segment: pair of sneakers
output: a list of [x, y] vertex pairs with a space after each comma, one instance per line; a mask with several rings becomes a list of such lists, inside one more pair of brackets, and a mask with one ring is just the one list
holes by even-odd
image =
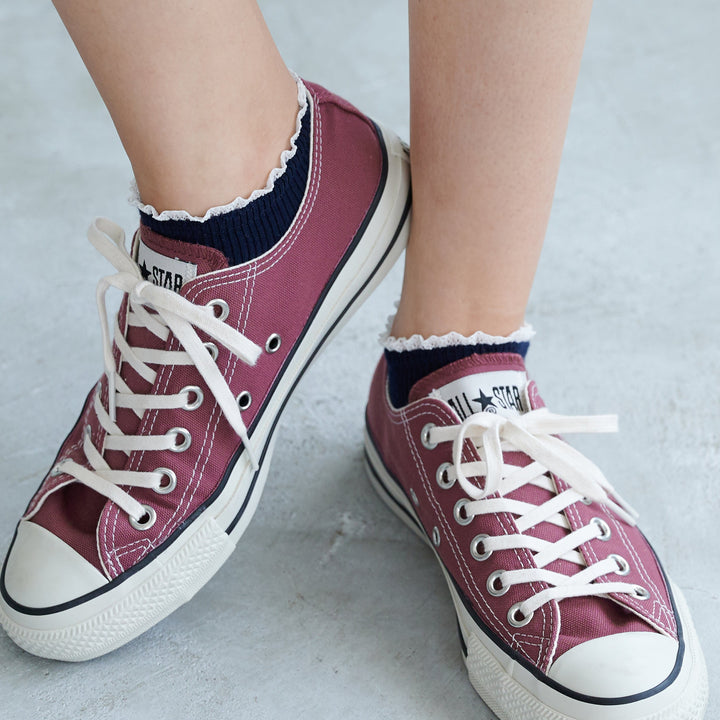
[[[401, 141], [343, 100], [316, 85], [307, 84], [311, 137], [310, 168], [303, 202], [289, 230], [271, 251], [234, 267], [220, 251], [163, 238], [143, 226], [127, 251], [122, 230], [107, 220], [97, 220], [88, 233], [91, 242], [117, 270], [99, 283], [105, 369], [18, 525], [0, 575], [0, 622], [13, 640], [32, 654], [63, 660], [88, 660], [117, 648], [142, 633], [192, 597], [226, 561], [254, 513], [267, 476], [279, 415], [308, 364], [388, 271], [403, 250], [409, 227], [410, 195], [408, 151]], [[367, 412], [366, 451], [371, 482], [393, 510], [430, 544], [445, 574], [458, 618], [461, 647], [473, 685], [499, 718], [701, 719], [708, 686], [702, 655], [682, 594], [669, 581], [629, 509], [592, 464], [557, 437], [559, 433], [607, 429], [605, 420], [556, 416], [545, 410], [519, 355], [475, 355], [441, 369], [417, 382], [405, 407], [394, 408], [388, 398], [386, 369], [382, 359], [373, 378]], [[124, 293], [112, 340], [103, 300], [109, 287]]]

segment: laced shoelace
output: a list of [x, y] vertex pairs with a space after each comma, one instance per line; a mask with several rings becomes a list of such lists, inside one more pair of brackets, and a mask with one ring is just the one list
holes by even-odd
[[[615, 491], [596, 465], [555, 435], [582, 432], [617, 432], [617, 416], [589, 416], [573, 417], [553, 414], [544, 408], [511, 418], [485, 412], [472, 415], [459, 425], [440, 427], [429, 423], [423, 430], [423, 442], [429, 447], [452, 441], [452, 464], [446, 463], [437, 471], [445, 477], [445, 487], [457, 480], [467, 497], [459, 500], [455, 507], [455, 517], [461, 524], [469, 524], [474, 517], [503, 513], [512, 513], [518, 530], [516, 534], [492, 536], [481, 534], [472, 539], [471, 553], [477, 560], [485, 561], [494, 551], [527, 548], [533, 555], [536, 568], [494, 571], [488, 579], [487, 588], [492, 595], [503, 595], [514, 585], [544, 581], [549, 587], [512, 606], [507, 619], [518, 628], [530, 622], [535, 611], [548, 602], [565, 598], [626, 593], [644, 600], [648, 595], [646, 589], [634, 584], [618, 581], [597, 581], [604, 575], [629, 573], [629, 563], [617, 554], [589, 565], [578, 548], [594, 538], [608, 539], [611, 529], [602, 518], [595, 518], [586, 526], [573, 531], [563, 511], [576, 502], [597, 502], [631, 525], [635, 525], [637, 514]], [[551, 499], [538, 505], [506, 497], [525, 485], [533, 485], [553, 493]], [[529, 535], [526, 531], [548, 521], [568, 532], [554, 543]], [[523, 468], [505, 462], [503, 452], [518, 451], [528, 455], [532, 462]], [[579, 571], [569, 576], [546, 568], [559, 558], [579, 566]], [[463, 445], [468, 438], [476, 445], [481, 460], [462, 463]], [[563, 479], [569, 488], [558, 492], [550, 473]], [[481, 487], [472, 483], [467, 477], [485, 478]]]
[[[253, 467], [258, 467], [238, 404], [209, 351], [198, 335], [196, 329], [202, 330], [248, 365], [255, 365], [262, 349], [224, 322], [227, 306], [220, 301], [204, 306], [197, 306], [170, 290], [158, 287], [143, 279], [139, 268], [126, 249], [124, 232], [118, 225], [104, 218], [98, 218], [88, 230], [88, 239], [97, 250], [112, 263], [118, 272], [100, 280], [97, 290], [97, 301], [102, 331], [104, 369], [108, 384], [108, 409], [101, 402], [99, 383], [92, 405], [105, 434], [103, 448], [98, 448], [92, 443], [90, 425], [85, 428], [82, 448], [90, 468], [69, 459], [62, 460], [52, 471], [54, 475], [66, 474], [117, 504], [136, 524], [147, 518], [149, 509], [134, 498], [123, 487], [150, 488], [161, 493], [168, 492], [169, 483], [174, 485], [175, 477], [171, 470], [162, 467], [150, 472], [111, 469], [104, 456], [108, 450], [123, 451], [127, 456], [134, 451], [184, 450], [189, 446], [190, 436], [185, 428], [175, 428], [162, 435], [126, 435], [116, 423], [116, 408], [128, 408], [141, 419], [145, 410], [192, 409], [203, 401], [202, 392], [198, 386], [187, 386], [178, 395], [134, 394], [116, 369], [109, 327], [106, 300], [107, 291], [112, 287], [128, 295], [127, 325], [146, 328], [164, 344], [173, 334], [183, 350], [164, 350], [131, 346], [124, 336], [116, 318], [114, 335], [120, 358], [119, 366], [126, 361], [151, 387], [162, 365], [191, 365], [195, 367], [215, 398], [228, 422], [243, 442]], [[216, 308], [222, 313], [216, 317]]]

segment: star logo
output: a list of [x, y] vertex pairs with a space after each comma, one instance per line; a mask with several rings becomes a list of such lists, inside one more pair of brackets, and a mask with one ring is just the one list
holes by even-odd
[[148, 280], [150, 276], [150, 272], [147, 267], [147, 266], [144, 260], [143, 264], [139, 266], [141, 274], [144, 280]]
[[473, 398], [473, 401], [481, 404], [481, 412], [497, 412], [497, 409], [494, 404], [494, 397], [485, 395], [481, 388], [480, 390], [480, 396], [476, 398]]

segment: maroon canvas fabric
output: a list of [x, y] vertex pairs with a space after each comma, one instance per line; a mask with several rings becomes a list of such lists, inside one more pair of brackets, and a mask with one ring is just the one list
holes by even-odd
[[[219, 251], [163, 238], [143, 227], [142, 241], [155, 252], [197, 264], [199, 275], [183, 284], [179, 294], [199, 306], [221, 298], [231, 308], [227, 323], [262, 347], [273, 332], [283, 338], [278, 352], [262, 354], [253, 368], [220, 346], [217, 364], [235, 396], [248, 390], [254, 400], [242, 417], [249, 428], [313, 313], [316, 304], [351, 245], [372, 204], [381, 179], [384, 158], [377, 133], [371, 122], [350, 104], [318, 86], [306, 84], [313, 100], [311, 164], [305, 200], [288, 232], [270, 251], [250, 262], [230, 268]], [[172, 394], [191, 384], [203, 389], [205, 400], [197, 410], [146, 411], [140, 421], [131, 410], [117, 410], [118, 423], [125, 434], [162, 434], [174, 427], [186, 427], [193, 439], [190, 448], [182, 453], [163, 451], [106, 454], [113, 468], [151, 472], [164, 466], [176, 472], [179, 487], [167, 496], [135, 487], [129, 491], [134, 498], [155, 508], [158, 517], [153, 527], [140, 532], [132, 527], [125, 512], [87, 488], [62, 487], [69, 477], [47, 477], [27, 508], [32, 520], [60, 537], [112, 580], [162, 544], [213, 494], [241, 443], [197, 371], [191, 366], [162, 366], [152, 388], [130, 368], [120, 367], [121, 374], [135, 392]], [[62, 447], [57, 460], [69, 457], [85, 465], [82, 443], [83, 428], [90, 424], [94, 445], [101, 449], [104, 432], [94, 416], [91, 393], [79, 420]], [[121, 327], [133, 346], [160, 348], [157, 338], [144, 329], [124, 327], [124, 309], [120, 314]], [[172, 335], [161, 349], [181, 349]], [[103, 377], [103, 401], [107, 407], [107, 388]]]
[[[496, 552], [486, 561], [475, 561], [470, 552], [471, 541], [481, 532], [493, 536], [519, 532], [511, 513], [476, 516], [470, 524], [463, 526], [453, 520], [453, 507], [465, 494], [458, 482], [449, 489], [441, 489], [436, 481], [436, 470], [441, 464], [452, 460], [451, 445], [443, 442], [433, 449], [424, 447], [420, 439], [422, 429], [428, 423], [443, 426], [458, 424], [460, 420], [451, 407], [439, 398], [429, 396], [432, 391], [469, 374], [502, 370], [525, 370], [523, 359], [517, 355], [475, 355], [447, 366], [420, 380], [411, 391], [409, 404], [401, 409], [392, 408], [388, 401], [386, 363], [382, 357], [373, 378], [367, 410], [368, 430], [388, 471], [400, 484], [409, 497], [413, 491], [419, 500], [415, 510], [428, 537], [437, 527], [441, 540], [436, 552], [484, 625], [501, 640], [543, 671], [547, 671], [554, 660], [569, 649], [587, 640], [618, 632], [659, 630], [673, 638], [677, 637], [676, 625], [665, 581], [652, 550], [639, 530], [616, 518], [596, 504], [590, 506], [577, 502], [566, 513], [573, 530], [586, 525], [595, 515], [604, 518], [612, 528], [612, 537], [607, 541], [594, 540], [579, 548], [590, 563], [616, 552], [630, 561], [631, 573], [622, 580], [647, 587], [652, 599], [643, 601], [624, 595], [567, 599], [544, 604], [525, 627], [513, 628], [505, 617], [512, 605], [548, 587], [542, 582], [512, 586], [506, 594], [496, 598], [487, 592], [486, 581], [491, 572], [498, 569], [510, 570], [535, 567], [531, 551], [523, 549]], [[551, 492], [527, 485], [507, 496], [539, 505], [551, 497]], [[542, 523], [527, 533], [552, 542], [569, 532], [550, 523]], [[559, 572], [578, 572], [578, 567], [564, 560], [557, 560], [547, 568]], [[463, 462], [480, 459], [474, 444], [467, 439], [464, 444]], [[523, 467], [531, 461], [525, 454], [515, 452], [505, 454], [509, 463]], [[528, 391], [532, 409], [544, 407], [535, 385], [530, 381]], [[555, 477], [559, 491], [565, 489], [565, 483]]]

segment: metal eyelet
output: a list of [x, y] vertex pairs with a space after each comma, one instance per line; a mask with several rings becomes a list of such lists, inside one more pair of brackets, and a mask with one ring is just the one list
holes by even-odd
[[589, 498], [584, 496], [581, 498], [581, 502], [587, 506], [592, 505], [593, 501]]
[[416, 507], [419, 506], [419, 501], [417, 496], [414, 490], [410, 488], [409, 493], [410, 497], [413, 503]]
[[217, 345], [212, 342], [205, 342], [203, 344], [208, 351], [214, 361], [217, 361], [219, 353]]
[[455, 478], [450, 477], [449, 471], [452, 467], [452, 464], [445, 462], [438, 467], [436, 473], [436, 481], [440, 488], [445, 489], [451, 488], [455, 482]]
[[608, 557], [613, 559], [619, 568], [615, 572], [614, 570], [615, 574], [623, 576], [629, 574], [630, 570], [630, 566], [627, 560], [621, 556], [617, 554], [612, 554]]
[[533, 612], [526, 616], [520, 610], [521, 603], [516, 603], [508, 610], [507, 617], [508, 622], [514, 627], [519, 628], [524, 626], [531, 622], [535, 612]]
[[642, 600], [646, 600], [650, 598], [650, 593], [645, 587], [637, 585], [634, 589], [633, 594], [635, 598]]
[[169, 449], [174, 452], [182, 452], [188, 449], [191, 444], [191, 434], [186, 428], [175, 427], [167, 431], [166, 435], [169, 436], [174, 435], [177, 441], [178, 436], [183, 440], [179, 443], [176, 443]]
[[428, 423], [422, 428], [420, 436], [421, 442], [423, 446], [427, 449], [431, 450], [437, 447], [437, 443], [432, 443], [430, 440], [430, 431], [436, 427], [434, 423]]
[[271, 354], [276, 352], [280, 348], [281, 344], [281, 338], [279, 334], [273, 332], [268, 338], [266, 342], [265, 347], [266, 352]]
[[167, 482], [164, 484], [161, 483], [158, 487], [153, 488], [154, 492], [164, 495], [170, 493], [176, 488], [177, 482], [177, 477], [174, 471], [165, 467], [159, 467], [161, 468], [156, 468], [154, 472], [158, 473], [162, 473], [163, 476], [167, 478]]
[[137, 530], [146, 530], [153, 526], [156, 521], [157, 517], [155, 510], [151, 506], [143, 505], [145, 512], [143, 516], [137, 520], [129, 516], [129, 522], [131, 526]]
[[207, 307], [213, 308], [214, 317], [220, 321], [226, 320], [229, 315], [230, 310], [227, 302], [221, 299], [214, 299], [207, 303]]
[[457, 523], [464, 526], [470, 524], [472, 521], [473, 517], [463, 513], [463, 508], [471, 501], [466, 498], [462, 498], [455, 504], [453, 512], [454, 516]]
[[[183, 407], [186, 410], [194, 410], [200, 407], [204, 399], [204, 395], [202, 389], [197, 386], [185, 386], [180, 392], [180, 394], [187, 393], [188, 395], [188, 400]], [[192, 394], [196, 397], [191, 401], [189, 397]]]
[[84, 436], [90, 438], [92, 435], [92, 429], [90, 425], [91, 424], [86, 424], [83, 430]]
[[252, 397], [249, 391], [243, 391], [238, 395], [236, 400], [241, 411], [243, 411], [249, 408], [252, 402]]
[[[492, 551], [488, 551], [484, 550], [484, 542], [490, 537], [486, 534], [479, 534], [471, 541], [470, 548], [471, 554], [477, 561], [485, 561], [492, 555]], [[483, 546], [483, 552], [479, 551], [480, 546]]]
[[611, 536], [611, 529], [606, 521], [598, 517], [593, 517], [590, 522], [598, 526], [602, 534], [598, 536], [598, 539], [605, 541], [609, 540]]
[[506, 586], [501, 582], [501, 577], [504, 572], [503, 570], [497, 570], [489, 575], [486, 584], [488, 592], [493, 596], [498, 597], [503, 595], [508, 592], [511, 586]]
[[434, 546], [437, 547], [440, 545], [441, 539], [440, 533], [438, 528], [435, 525], [432, 530], [432, 541]]
[[62, 475], [64, 472], [60, 466], [59, 464], [54, 466], [53, 466], [48, 475], [50, 477], [56, 477]]

